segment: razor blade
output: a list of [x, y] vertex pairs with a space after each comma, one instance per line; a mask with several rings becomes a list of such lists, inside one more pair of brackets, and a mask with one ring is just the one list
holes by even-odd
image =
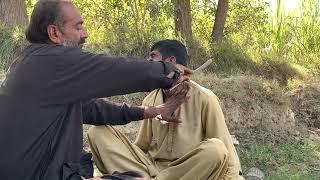
[[[197, 68], [198, 69], [193, 70], [193, 74], [201, 72], [203, 70], [209, 66], [213, 61], [214, 60], [210, 59], [208, 60], [203, 64]], [[182, 83], [179, 83], [175, 85], [168, 90], [171, 91], [180, 85]]]

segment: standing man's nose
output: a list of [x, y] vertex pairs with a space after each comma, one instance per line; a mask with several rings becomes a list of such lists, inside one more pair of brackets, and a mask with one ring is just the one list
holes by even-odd
[[86, 39], [87, 37], [88, 39], [88, 34], [86, 29], [85, 28], [82, 30], [81, 37]]

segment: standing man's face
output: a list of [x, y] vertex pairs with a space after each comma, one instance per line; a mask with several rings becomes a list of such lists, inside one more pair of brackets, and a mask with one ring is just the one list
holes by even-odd
[[82, 19], [79, 11], [74, 5], [70, 4], [63, 4], [61, 8], [61, 12], [63, 21], [63, 27], [61, 28], [57, 28], [57, 26], [53, 25], [49, 26], [48, 29], [49, 36], [51, 41], [55, 44], [64, 45], [62, 46], [71, 47], [82, 47], [85, 42], [85, 40], [88, 36], [86, 29], [83, 26], [83, 21]]
[[149, 53], [149, 55], [148, 60], [151, 61], [163, 61], [171, 63], [176, 64], [176, 58], [174, 56], [166, 57], [168, 58], [163, 57], [163, 55], [156, 49], [155, 49]]
[[71, 47], [75, 47], [79, 46], [82, 47], [85, 42], [85, 40], [88, 36], [86, 29], [83, 26], [83, 21], [80, 14], [79, 10], [72, 5], [66, 5], [62, 7], [62, 9], [64, 22], [64, 26], [62, 36], [62, 45], [65, 46]]

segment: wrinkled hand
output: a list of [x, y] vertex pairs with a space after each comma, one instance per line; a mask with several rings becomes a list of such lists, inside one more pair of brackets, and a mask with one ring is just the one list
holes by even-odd
[[189, 81], [190, 80], [190, 76], [193, 72], [192, 70], [182, 65], [178, 64], [175, 65], [175, 66], [181, 73], [181, 75], [177, 83], [177, 84], [185, 81]]
[[[189, 97], [188, 98], [187, 94], [190, 88], [188, 84], [184, 82], [183, 82], [173, 91], [168, 94], [166, 94], [167, 97], [164, 103], [160, 105], [153, 107], [146, 107], [145, 110], [145, 117], [143, 118], [153, 118], [157, 116], [157, 119], [168, 122], [180, 123], [179, 119], [178, 118], [174, 116], [174, 111], [183, 103], [187, 101]], [[161, 117], [158, 116], [161, 115]]]
[[166, 99], [164, 103], [165, 104], [159, 105], [160, 109], [160, 114], [162, 117], [161, 121], [162, 120], [169, 122], [173, 122], [180, 123], [179, 119], [178, 118], [174, 116], [174, 112], [180, 105], [188, 100], [189, 96], [187, 96], [187, 94], [190, 88], [188, 84], [189, 83], [183, 82], [179, 84], [178, 87], [173, 90], [174, 91], [165, 92], [166, 96]]

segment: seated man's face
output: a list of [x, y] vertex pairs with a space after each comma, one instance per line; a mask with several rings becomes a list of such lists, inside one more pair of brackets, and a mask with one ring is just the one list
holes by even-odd
[[175, 58], [174, 56], [166, 57], [168, 58], [163, 57], [163, 55], [156, 49], [155, 49], [149, 53], [149, 55], [148, 60], [151, 61], [163, 61], [171, 63], [176, 64]]
[[162, 55], [157, 49], [154, 50], [149, 53], [149, 55], [148, 60], [151, 61], [162, 61], [163, 60]]

